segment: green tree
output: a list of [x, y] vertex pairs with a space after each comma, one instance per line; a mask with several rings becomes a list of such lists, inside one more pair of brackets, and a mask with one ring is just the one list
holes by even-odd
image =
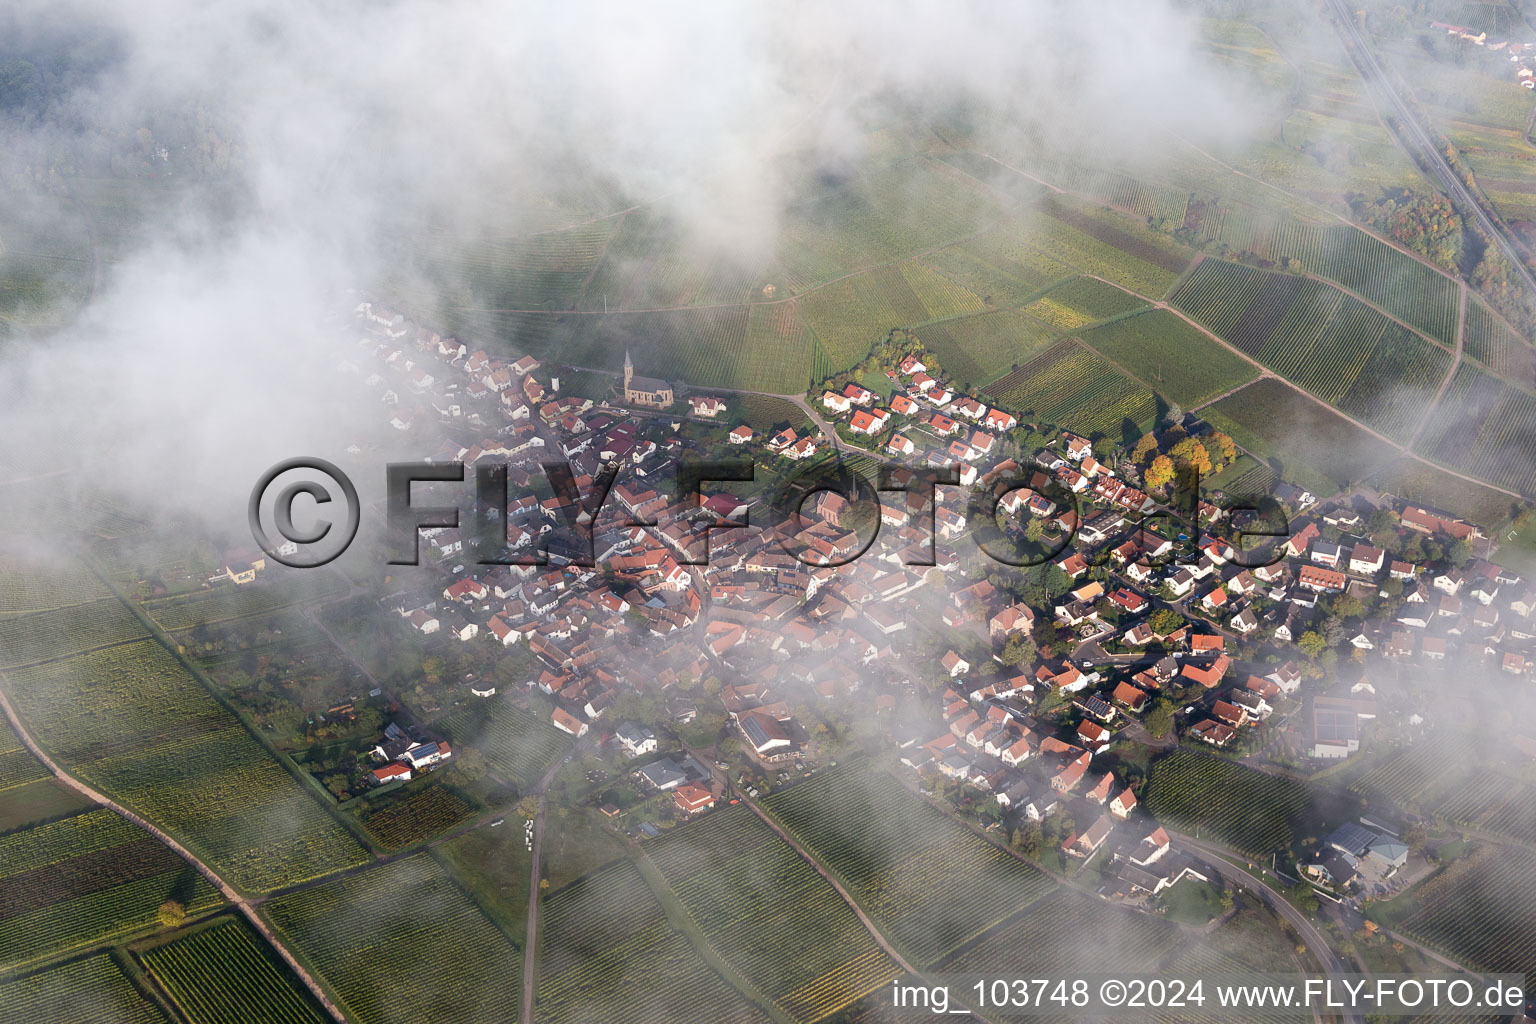
[[1025, 661], [1029, 657], [1030, 647], [1029, 642], [1021, 635], [1016, 634], [1008, 639], [999, 655], [1002, 662], [1005, 666], [1014, 667]]
[[1155, 738], [1160, 739], [1168, 735], [1173, 727], [1173, 705], [1166, 699], [1159, 699], [1144, 718], [1143, 724], [1149, 734]]
[[1208, 439], [1214, 446], [1223, 461], [1230, 461], [1236, 458], [1237, 450], [1235, 442], [1228, 434], [1219, 431], [1211, 434]]
[[158, 907], [157, 918], [162, 927], [175, 928], [179, 927], [185, 922], [187, 915], [186, 907], [180, 902], [175, 900], [167, 900]]
[[1202, 474], [1209, 473], [1213, 467], [1208, 451], [1197, 438], [1185, 438], [1170, 449], [1169, 454], [1176, 464], [1191, 466]]
[[1360, 600], [1351, 594], [1346, 593], [1338, 596], [1333, 603], [1333, 613], [1342, 618], [1361, 618], [1366, 611]]
[[1316, 631], [1308, 630], [1297, 640], [1297, 647], [1310, 657], [1317, 658], [1328, 646], [1327, 640]]
[[1044, 841], [1044, 835], [1040, 824], [1033, 822], [1026, 822], [1015, 831], [1012, 840], [1012, 847], [1030, 859], [1038, 858], [1043, 849]]
[[475, 747], [460, 747], [455, 749], [446, 774], [449, 782], [456, 785], [469, 784], [483, 779], [487, 773], [487, 766], [483, 754]]
[[1186, 620], [1175, 610], [1168, 608], [1156, 610], [1148, 619], [1148, 624], [1157, 636], [1166, 636], [1176, 631]]

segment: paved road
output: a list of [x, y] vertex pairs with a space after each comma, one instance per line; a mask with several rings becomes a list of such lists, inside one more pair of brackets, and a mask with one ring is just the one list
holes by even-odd
[[[1169, 835], [1202, 860], [1227, 877], [1260, 896], [1268, 906], [1286, 920], [1294, 929], [1329, 975], [1341, 978], [1350, 973], [1319, 931], [1304, 915], [1265, 882], [1227, 860], [1230, 853], [1218, 847], [1208, 845], [1189, 836], [1164, 827]], [[1357, 1014], [1345, 1015], [1350, 1024], [1364, 1024], [1363, 1017]]]
[[27, 749], [66, 787], [107, 808], [153, 835], [183, 858], [220, 891], [229, 902], [240, 910], [254, 929], [266, 939], [315, 998], [335, 1020], [344, 1024], [346, 1017], [289, 951], [283, 945], [257, 912], [252, 903], [190, 851], [165, 832], [139, 815], [67, 774], [32, 739], [4, 693], [0, 691], [0, 705], [10, 725]]
[[1423, 126], [1415, 112], [1402, 97], [1370, 47], [1363, 31], [1355, 19], [1349, 5], [1340, 0], [1329, 0], [1329, 5], [1352, 59], [1366, 82], [1388, 103], [1400, 126], [1399, 136], [1433, 172], [1441, 185], [1471, 212], [1481, 230], [1501, 248], [1527, 286], [1536, 292], [1536, 278], [1524, 264], [1519, 246], [1496, 224], [1456, 173]]

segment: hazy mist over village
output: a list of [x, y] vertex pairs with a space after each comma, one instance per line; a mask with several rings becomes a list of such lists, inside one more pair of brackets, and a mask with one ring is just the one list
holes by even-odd
[[1098, 2], [495, 7], [484, 3], [23, 3], [0, 21], [0, 1024], [879, 1022], [941, 1018], [1181, 1021], [1525, 1020], [1536, 940], [1536, 153], [1536, 9], [1522, 0]]

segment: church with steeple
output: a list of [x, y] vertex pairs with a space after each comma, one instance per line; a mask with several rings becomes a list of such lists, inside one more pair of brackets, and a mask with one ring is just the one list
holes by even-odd
[[633, 363], [627, 348], [624, 366], [624, 400], [626, 404], [655, 409], [666, 409], [674, 403], [674, 391], [668, 382], [653, 378], [635, 375]]

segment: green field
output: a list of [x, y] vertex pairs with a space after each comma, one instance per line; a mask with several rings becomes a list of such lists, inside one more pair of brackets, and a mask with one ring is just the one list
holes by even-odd
[[1431, 337], [1449, 345], [1455, 342], [1458, 295], [1455, 281], [1357, 228], [1344, 225], [1321, 226], [1290, 221], [1277, 228], [1269, 246], [1272, 257], [1293, 260], [1310, 272], [1337, 282]]
[[1260, 271], [1238, 264], [1206, 259], [1176, 292], [1173, 304], [1245, 354], [1379, 432], [1401, 442], [1410, 437], [1452, 365], [1452, 355], [1338, 289], [1309, 278]]
[[336, 572], [292, 573], [280, 576], [264, 576], [261, 585], [238, 586], [225, 584], [206, 591], [198, 591], [142, 602], [143, 609], [166, 631], [175, 631], [199, 624], [212, 625], [267, 614], [293, 604], [309, 604], [340, 595], [348, 589], [345, 580]]
[[48, 770], [28, 752], [5, 720], [0, 717], [0, 794], [50, 778]]
[[522, 955], [517, 946], [499, 931], [428, 856], [419, 854], [279, 898], [263, 906], [264, 913], [356, 1024], [419, 1024], [423, 1021], [486, 1024], [504, 1021], [521, 998]]
[[1494, 373], [1528, 385], [1536, 381], [1536, 351], [1502, 319], [1492, 312], [1482, 300], [1474, 297], [1467, 306], [1464, 342], [1466, 356], [1477, 360]]
[[1364, 477], [1396, 456], [1396, 450], [1278, 380], [1266, 377], [1203, 409], [1200, 415], [1218, 429], [1228, 433], [1242, 447], [1270, 463], [1281, 478], [1305, 488], [1323, 498]]
[[223, 899], [197, 872], [162, 843], [109, 810], [95, 810], [0, 837], [0, 959], [0, 969], [13, 968], [87, 946], [100, 944], [154, 926], [158, 909], [165, 901], [175, 899], [195, 913], [217, 906]]
[[362, 823], [372, 837], [385, 849], [398, 849], [421, 842], [462, 822], [473, 812], [470, 805], [440, 784], [430, 783], [405, 795], [393, 794], [385, 797], [376, 805], [371, 804], [362, 817]]
[[632, 862], [623, 861], [583, 877], [546, 897], [541, 915], [542, 927], [535, 1020], [539, 1024], [582, 1024], [594, 1020], [624, 1020], [644, 1024], [663, 1024], [673, 1021], [724, 1022], [728, 1024], [766, 1024], [767, 1015], [745, 1000], [702, 961], [686, 937], [672, 930], [661, 907]]
[[1186, 408], [1193, 408], [1258, 377], [1259, 370], [1168, 310], [1152, 310], [1099, 327], [1083, 336], [1084, 343], [1164, 396]]
[[1304, 784], [1261, 772], [1231, 761], [1180, 750], [1154, 763], [1142, 800], [1150, 813], [1172, 828], [1197, 834], [1202, 839], [1225, 843], [1242, 852], [1257, 855], [1288, 848], [1299, 835], [1302, 821], [1309, 809], [1309, 797]]
[[1024, 308], [1025, 312], [1059, 331], [1070, 332], [1092, 323], [1123, 315], [1146, 305], [1144, 301], [1120, 289], [1091, 277], [1078, 277], [1054, 288]]
[[5, 684], [17, 711], [41, 746], [79, 778], [114, 796], [175, 835], [236, 885], [264, 892], [362, 862], [365, 851], [320, 805], [212, 696], [154, 641], [142, 641], [6, 674]]
[[823, 863], [840, 877], [855, 899], [918, 964], [931, 964], [1050, 890], [1053, 882], [1042, 871], [1019, 860], [966, 829], [913, 794], [884, 772], [860, 766], [844, 766], [767, 798], [766, 807]]
[[1439, 733], [1421, 739], [1353, 773], [1349, 787], [1373, 802], [1384, 803], [1390, 810], [1405, 808], [1440, 817], [1457, 825], [1501, 836], [1518, 842], [1536, 844], [1536, 787], [1519, 779], [1519, 765], [1504, 765], [1492, 758], [1473, 764], [1464, 755], [1470, 736]]
[[82, 307], [92, 291], [93, 273], [90, 226], [83, 210], [63, 196], [20, 188], [0, 187], [0, 295], [0, 324], [9, 323], [19, 326], [40, 326], [67, 323]]
[[1179, 928], [1166, 920], [1108, 904], [1087, 894], [1063, 888], [1001, 924], [944, 961], [941, 968], [947, 972], [1001, 972], [1040, 971], [1045, 973], [1078, 970], [1087, 961], [1116, 964], [1118, 971], [1151, 971], [1179, 938]]
[[875, 270], [820, 287], [796, 300], [796, 305], [834, 365], [841, 369], [859, 362], [880, 339], [892, 329], [982, 312], [987, 308], [981, 297], [920, 262], [911, 261]]
[[1465, 363], [1457, 371], [1414, 449], [1439, 463], [1526, 495], [1536, 494], [1536, 447], [1530, 443], [1536, 428], [1536, 395], [1517, 387]]
[[752, 984], [797, 1020], [813, 1021], [835, 1011], [897, 976], [901, 970], [877, 945], [834, 889], [747, 807], [742, 804], [713, 814], [692, 826], [677, 829], [643, 848], [711, 942]]
[[21, 977], [0, 981], [0, 1024], [152, 1024], [163, 1024], [167, 1019], [159, 1007], [145, 998], [107, 955], [102, 954]]
[[95, 807], [93, 802], [50, 777], [28, 782], [5, 790], [0, 802], [0, 835], [25, 827], [43, 824]]
[[1399, 923], [1401, 931], [1477, 970], [1524, 973], [1536, 970], [1536, 856], [1526, 849], [1487, 847], [1457, 859], [1444, 872], [1410, 892], [1412, 913]]
[[119, 600], [111, 597], [70, 607], [67, 612], [50, 611], [0, 618], [0, 670], [9, 670], [46, 661], [61, 660], [71, 655], [148, 637], [148, 631]]
[[32, 612], [82, 604], [110, 596], [110, 591], [91, 571], [77, 561], [57, 560], [45, 565], [11, 555], [0, 555], [0, 612]]
[[1056, 336], [1054, 330], [1017, 311], [998, 311], [926, 326], [916, 332], [927, 350], [937, 357], [942, 367], [958, 382], [979, 385], [1036, 356], [1053, 342]]
[[982, 389], [984, 394], [998, 406], [1019, 416], [1022, 421], [1054, 423], [1089, 436], [1102, 435], [1130, 443], [1157, 419], [1158, 409], [1155, 396], [1075, 340], [1068, 339]]
[[1233, 462], [1210, 477], [1202, 478], [1201, 485], [1203, 492], [1208, 494], [1216, 490], [1221, 490], [1231, 495], [1247, 497], [1269, 493], [1279, 477], [1268, 464], [1241, 452]]
[[484, 755], [490, 768], [522, 787], [530, 786], [564, 754], [570, 743], [568, 736], [506, 696], [496, 696], [471, 703], [434, 723], [454, 744], [476, 748]]
[[276, 958], [242, 921], [231, 919], [216, 926], [152, 949], [139, 956], [146, 969], [192, 1024], [322, 1024], [328, 1019], [299, 988]]
[[1387, 756], [1352, 771], [1350, 788], [1374, 801], [1384, 800], [1398, 806], [1427, 806], [1445, 790], [1459, 784], [1472, 769], [1465, 756], [1465, 740], [1451, 735], [1434, 735], [1419, 740]]
[[1515, 500], [1511, 496], [1449, 474], [1423, 462], [1404, 456], [1388, 463], [1369, 479], [1372, 485], [1415, 504], [1444, 511], [1476, 523], [1499, 524], [1509, 519]]

